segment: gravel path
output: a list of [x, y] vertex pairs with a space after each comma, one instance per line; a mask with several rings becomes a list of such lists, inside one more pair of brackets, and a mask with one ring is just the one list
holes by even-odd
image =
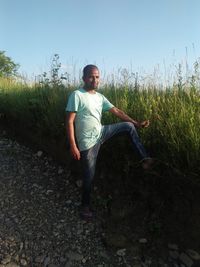
[[103, 214], [99, 213], [94, 221], [89, 223], [81, 220], [79, 216], [80, 202], [80, 189], [78, 184], [70, 171], [60, 166], [50, 158], [46, 156], [40, 151], [36, 153], [30, 149], [8, 138], [0, 130], [0, 267], [21, 267], [25, 266], [36, 267], [115, 267], [119, 266], [126, 267], [191, 267], [195, 263], [200, 265], [200, 255], [193, 250], [187, 251], [187, 254], [180, 251], [176, 245], [169, 245], [169, 260], [158, 258], [141, 257], [141, 251], [147, 241], [145, 238], [141, 239], [134, 251], [124, 248], [116, 249], [105, 246], [105, 235], [102, 220]]
[[102, 241], [104, 236], [102, 225], [98, 219], [91, 223], [87, 223], [79, 218], [80, 192], [69, 171], [59, 166], [51, 159], [39, 152], [35, 153], [30, 149], [19, 144], [0, 134], [0, 267], [35, 266], [63, 267], [76, 266], [98, 267], [109, 266], [132, 266], [140, 261], [138, 256], [134, 255], [128, 261], [128, 256], [126, 250], [110, 250], [106, 249]]

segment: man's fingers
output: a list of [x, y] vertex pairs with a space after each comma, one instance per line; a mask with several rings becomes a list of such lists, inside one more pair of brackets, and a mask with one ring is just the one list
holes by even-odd
[[75, 160], [79, 160], [79, 156], [76, 154], [74, 155], [73, 156]]
[[76, 160], [80, 160], [80, 153], [78, 149], [77, 150], [73, 150], [72, 148], [71, 153], [72, 157]]
[[150, 123], [149, 120], [145, 120], [147, 121], [144, 121], [141, 123], [142, 127], [146, 128], [147, 127], [148, 127]]
[[76, 153], [74, 158], [77, 160], [80, 160], [80, 153], [78, 152]]
[[76, 160], [79, 160], [80, 159], [80, 155], [79, 157], [76, 153], [74, 156], [73, 154], [73, 158]]

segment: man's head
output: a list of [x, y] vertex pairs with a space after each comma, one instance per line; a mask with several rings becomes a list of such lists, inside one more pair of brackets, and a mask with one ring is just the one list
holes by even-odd
[[98, 66], [92, 65], [88, 65], [84, 67], [83, 72], [83, 80], [85, 84], [84, 87], [87, 90], [96, 90], [98, 88], [99, 82], [99, 71], [97, 67]]

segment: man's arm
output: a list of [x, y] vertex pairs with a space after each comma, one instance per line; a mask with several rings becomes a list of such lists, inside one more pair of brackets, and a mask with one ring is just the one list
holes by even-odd
[[80, 160], [80, 152], [77, 147], [75, 139], [74, 122], [76, 115], [76, 113], [74, 112], [68, 112], [66, 116], [66, 129], [70, 145], [70, 150], [72, 155], [74, 159], [79, 160]]
[[129, 122], [133, 123], [135, 127], [142, 128], [144, 127], [145, 128], [149, 126], [149, 120], [147, 120], [140, 122], [134, 120], [121, 110], [115, 107], [112, 108], [108, 111], [110, 112], [119, 118], [123, 121]]

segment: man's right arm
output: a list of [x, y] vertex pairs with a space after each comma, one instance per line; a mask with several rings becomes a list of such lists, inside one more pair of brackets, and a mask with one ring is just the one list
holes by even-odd
[[79, 160], [80, 160], [80, 152], [76, 144], [75, 137], [74, 125], [74, 121], [76, 116], [76, 113], [74, 112], [67, 112], [66, 119], [66, 128], [69, 141], [70, 145], [70, 150], [72, 155], [74, 159]]

